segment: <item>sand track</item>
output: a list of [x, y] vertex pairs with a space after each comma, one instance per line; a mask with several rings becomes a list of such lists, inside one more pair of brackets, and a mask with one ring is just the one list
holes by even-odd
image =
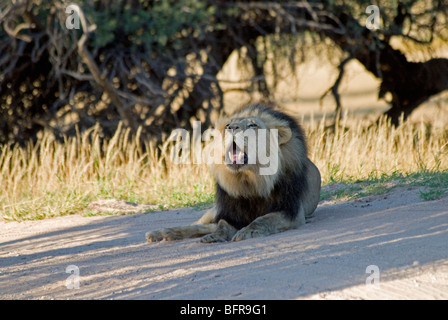
[[[434, 201], [424, 201], [419, 198], [417, 189], [396, 188], [390, 193], [341, 203], [321, 202], [311, 222], [298, 229], [271, 236], [234, 243], [202, 244], [196, 239], [148, 244], [144, 236], [146, 231], [194, 222], [202, 213], [191, 209], [166, 211], [132, 215], [84, 217], [76, 215], [38, 221], [0, 223], [0, 299], [316, 299], [448, 299], [448, 198]], [[379, 272], [379, 286], [366, 285], [366, 279], [378, 275], [366, 273], [366, 267], [376, 265]], [[67, 289], [67, 284], [73, 286], [74, 275], [65, 272], [73, 264], [79, 271], [79, 288]]]

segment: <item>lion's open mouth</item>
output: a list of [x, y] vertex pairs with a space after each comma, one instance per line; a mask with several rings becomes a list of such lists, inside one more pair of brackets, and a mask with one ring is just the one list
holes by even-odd
[[248, 163], [248, 157], [244, 151], [239, 148], [235, 142], [233, 142], [232, 146], [228, 151], [228, 156], [229, 162], [227, 162], [228, 165], [233, 166], [239, 166], [244, 165]]

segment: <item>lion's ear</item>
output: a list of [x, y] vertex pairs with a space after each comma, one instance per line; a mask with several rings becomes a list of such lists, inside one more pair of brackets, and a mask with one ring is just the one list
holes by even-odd
[[215, 129], [220, 130], [218, 131], [223, 131], [229, 119], [226, 117], [222, 117], [218, 119], [215, 123]]
[[292, 135], [292, 132], [290, 128], [286, 126], [279, 126], [275, 128], [278, 130], [278, 137], [279, 145], [283, 144], [287, 142], [291, 139]]

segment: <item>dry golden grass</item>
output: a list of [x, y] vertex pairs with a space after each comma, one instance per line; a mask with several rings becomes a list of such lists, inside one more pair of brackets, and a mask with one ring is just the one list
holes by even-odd
[[418, 124], [407, 122], [396, 128], [392, 126], [382, 118], [378, 124], [369, 125], [367, 121], [361, 119], [348, 121], [346, 117], [333, 132], [323, 130], [323, 121], [317, 126], [312, 123], [305, 126], [305, 130], [309, 133], [309, 143], [310, 157], [320, 169], [324, 183], [341, 180], [362, 180], [389, 175], [393, 175], [396, 171], [405, 174], [420, 172], [443, 171], [448, 170], [448, 131], [442, 127], [435, 127], [422, 123]]
[[[168, 165], [165, 170], [162, 163], [168, 160], [165, 144], [159, 152], [151, 145], [141, 141], [139, 134], [131, 137], [128, 131], [120, 126], [112, 139], [100, 142], [98, 126], [75, 137], [69, 138], [62, 143], [54, 140], [50, 134], [44, 134], [37, 144], [29, 144], [24, 148], [5, 146], [0, 147], [0, 183], [3, 189], [0, 195], [0, 210], [4, 219], [36, 219], [74, 213], [84, 209], [88, 202], [93, 200], [114, 198], [145, 203], [164, 204], [171, 206], [184, 206], [209, 201], [204, 195], [212, 194], [213, 186], [204, 166], [186, 167], [182, 165]], [[143, 151], [142, 144], [147, 151]]]
[[[59, 143], [49, 134], [44, 133], [37, 144], [29, 144], [24, 148], [8, 145], [0, 147], [0, 208], [2, 219], [9, 220], [38, 219], [81, 212], [92, 200], [113, 198], [168, 207], [190, 206], [212, 202], [214, 187], [205, 165], [179, 165], [171, 163], [168, 152], [170, 147], [167, 143], [158, 149], [143, 141], [139, 134], [132, 136], [120, 126], [112, 139], [100, 142], [98, 126]], [[369, 126], [364, 120], [352, 120], [349, 127], [346, 122], [340, 123], [334, 133], [324, 129], [325, 121], [304, 123], [304, 128], [308, 135], [309, 155], [321, 171], [323, 183], [363, 180], [394, 175], [397, 171], [404, 175], [417, 172], [448, 171], [448, 132], [444, 128], [430, 127], [422, 123], [417, 125], [406, 123], [395, 129], [383, 121], [376, 125]]]

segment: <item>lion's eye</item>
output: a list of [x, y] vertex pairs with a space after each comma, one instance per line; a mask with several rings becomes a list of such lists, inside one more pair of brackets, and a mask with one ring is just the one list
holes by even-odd
[[251, 123], [247, 126], [250, 128], [256, 128], [258, 125], [255, 123]]

